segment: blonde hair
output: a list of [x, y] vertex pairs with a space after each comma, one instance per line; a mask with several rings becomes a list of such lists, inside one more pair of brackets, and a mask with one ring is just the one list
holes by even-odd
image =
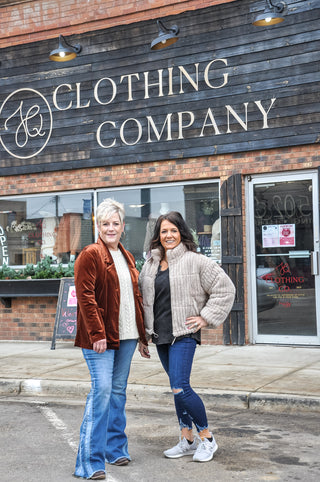
[[103, 221], [108, 219], [114, 214], [118, 214], [120, 219], [121, 224], [123, 224], [125, 215], [124, 206], [123, 204], [118, 202], [113, 199], [109, 198], [106, 198], [98, 205], [97, 210], [96, 221], [98, 225]]

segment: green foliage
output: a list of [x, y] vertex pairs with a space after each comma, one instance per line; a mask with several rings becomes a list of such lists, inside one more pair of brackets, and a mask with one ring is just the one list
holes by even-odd
[[192, 229], [190, 230], [193, 238], [193, 240], [198, 247], [199, 245], [199, 238], [196, 230]]
[[74, 262], [70, 262], [66, 267], [61, 264], [57, 265], [52, 265], [52, 259], [47, 255], [44, 259], [37, 263], [37, 265], [27, 264], [26, 267], [20, 270], [11, 268], [3, 265], [0, 269], [0, 279], [4, 280], [7, 279], [51, 279], [66, 277], [74, 277]]
[[[47, 256], [35, 265], [31, 264], [27, 264], [24, 269], [16, 269], [5, 266], [0, 267], [0, 280], [13, 279], [53, 279], [65, 277], [74, 277], [74, 262], [69, 262], [68, 266], [64, 266], [60, 263], [59, 265], [52, 265], [51, 257]], [[145, 261], [143, 258], [136, 261], [136, 266], [139, 271], [140, 272]]]
[[145, 262], [145, 261], [143, 258], [141, 259], [136, 260], [136, 267], [140, 273], [141, 271], [141, 270]]
[[23, 276], [22, 270], [16, 270], [4, 265], [1, 269], [0, 267], [0, 279], [24, 279], [24, 274]]

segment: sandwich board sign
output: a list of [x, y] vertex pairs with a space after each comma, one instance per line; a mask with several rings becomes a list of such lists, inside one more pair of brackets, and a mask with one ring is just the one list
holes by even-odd
[[53, 335], [51, 349], [55, 349], [56, 339], [74, 339], [76, 335], [76, 330], [77, 302], [74, 278], [62, 278], [60, 284], [55, 322]]

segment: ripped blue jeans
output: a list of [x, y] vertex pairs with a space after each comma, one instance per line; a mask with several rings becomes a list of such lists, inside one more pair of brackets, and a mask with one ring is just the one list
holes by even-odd
[[171, 389], [180, 390], [178, 393], [174, 393], [174, 397], [176, 412], [179, 421], [180, 429], [185, 428], [192, 429], [192, 422], [194, 423], [198, 432], [208, 428], [208, 424], [207, 417], [204, 405], [201, 399], [190, 386], [190, 377], [194, 355], [197, 343], [193, 338], [187, 337], [175, 342], [174, 344], [165, 344], [157, 345], [157, 349], [160, 360], [165, 370], [169, 377]]

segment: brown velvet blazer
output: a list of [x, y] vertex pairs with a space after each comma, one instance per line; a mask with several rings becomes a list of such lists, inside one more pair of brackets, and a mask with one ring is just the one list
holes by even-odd
[[[120, 287], [114, 261], [106, 245], [99, 237], [97, 243], [86, 246], [76, 260], [74, 268], [76, 293], [78, 302], [77, 309], [77, 331], [74, 345], [88, 349], [93, 349], [93, 343], [103, 339], [107, 339], [107, 349], [119, 349], [119, 322], [120, 300]], [[134, 295], [137, 327], [141, 342], [147, 345], [143, 320], [142, 298], [138, 288], [138, 279], [139, 273], [135, 266], [134, 256], [119, 243], [119, 248], [127, 261], [132, 281]]]

